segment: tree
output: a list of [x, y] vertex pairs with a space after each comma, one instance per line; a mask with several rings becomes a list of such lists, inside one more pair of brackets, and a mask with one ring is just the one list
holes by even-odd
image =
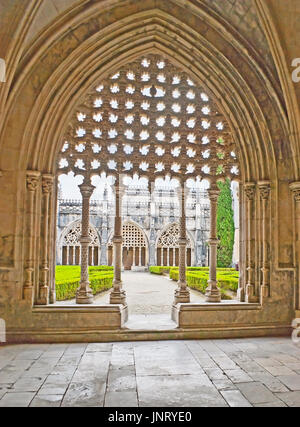
[[229, 179], [224, 182], [219, 182], [218, 184], [220, 191], [218, 200], [217, 213], [217, 235], [220, 242], [218, 247], [217, 256], [217, 267], [231, 267], [232, 263], [235, 230], [234, 225], [234, 214], [232, 206], [232, 198], [231, 187]]

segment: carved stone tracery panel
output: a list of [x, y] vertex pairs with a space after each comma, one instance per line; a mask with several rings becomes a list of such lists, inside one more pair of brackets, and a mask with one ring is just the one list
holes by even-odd
[[161, 175], [186, 179], [192, 177], [206, 178], [210, 181], [227, 177], [234, 179], [239, 173], [236, 151], [228, 124], [214, 102], [201, 86], [196, 85], [188, 75], [180, 70], [167, 59], [152, 53], [124, 66], [95, 86], [94, 90], [88, 94], [82, 104], [78, 107], [62, 143], [63, 147], [58, 160], [58, 173], [67, 173], [72, 171], [77, 175], [82, 175], [87, 178], [104, 172], [108, 175], [126, 174], [131, 176], [135, 174], [152, 180]]
[[[158, 240], [157, 244], [157, 248], [178, 248], [179, 246], [178, 240], [179, 238], [179, 224], [175, 223], [169, 226], [161, 235]], [[187, 248], [191, 248], [191, 242], [189, 238], [187, 236], [187, 242], [186, 246]]]
[[[139, 248], [145, 247], [147, 246], [145, 238], [142, 231], [135, 224], [129, 223], [125, 223], [122, 227], [122, 237], [123, 241], [122, 246], [128, 248], [134, 248], [132, 247]], [[111, 238], [108, 245], [112, 247], [112, 242]]]
[[[67, 231], [66, 231], [62, 241], [62, 246], [80, 246], [81, 228], [81, 222], [76, 222], [75, 224], [71, 225]], [[100, 246], [100, 242], [97, 233], [93, 227], [89, 227], [89, 236], [91, 240], [90, 245], [91, 246], [101, 247]]]

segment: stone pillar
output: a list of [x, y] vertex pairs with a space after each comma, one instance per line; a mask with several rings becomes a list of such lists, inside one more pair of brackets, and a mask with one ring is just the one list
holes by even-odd
[[208, 285], [205, 296], [207, 302], [221, 302], [221, 294], [217, 284], [216, 270], [217, 266], [217, 246], [219, 242], [217, 238], [217, 204], [218, 198], [220, 191], [217, 184], [213, 184], [208, 191], [209, 198], [210, 202], [210, 237], [208, 241], [209, 245], [209, 278]]
[[238, 197], [239, 201], [239, 278], [237, 294], [237, 299], [241, 302], [245, 302], [245, 287], [246, 265], [245, 255], [246, 251], [246, 235], [247, 231], [245, 225], [246, 224], [245, 217], [246, 217], [245, 212], [245, 194], [243, 190], [243, 184], [239, 182], [239, 193]]
[[168, 246], [167, 251], [167, 265], [169, 268], [170, 264], [170, 249]]
[[138, 247], [139, 259], [139, 267], [143, 266], [142, 265], [142, 247]]
[[133, 246], [133, 261], [132, 266], [135, 267], [136, 265], [136, 248], [137, 247]]
[[189, 291], [187, 287], [186, 278], [186, 245], [187, 241], [186, 234], [186, 214], [185, 210], [186, 206], [185, 199], [186, 195], [185, 193], [184, 182], [178, 189], [179, 202], [180, 208], [180, 234], [178, 242], [179, 244], [179, 280], [177, 284], [178, 286], [175, 292], [175, 299], [174, 304], [181, 303], [190, 303], [190, 295]]
[[[293, 193], [295, 202], [294, 212], [295, 230], [295, 251], [296, 267], [297, 275], [298, 275], [297, 279], [297, 283], [299, 284], [300, 278], [300, 182], [295, 182], [290, 184], [290, 188]], [[300, 310], [300, 290], [298, 284], [298, 288], [296, 292], [296, 297], [295, 306], [297, 311]]]
[[247, 275], [246, 294], [245, 298], [246, 302], [250, 303], [258, 301], [258, 296], [255, 295], [255, 225], [254, 217], [255, 213], [254, 211], [255, 205], [255, 183], [245, 183], [245, 193], [247, 200], [247, 247]]
[[49, 243], [50, 243], [48, 238], [49, 234], [49, 227], [50, 219], [49, 217], [50, 199], [53, 189], [54, 176], [45, 174], [42, 178], [42, 192], [43, 196], [42, 205], [43, 216], [42, 231], [42, 239], [43, 244], [42, 251], [42, 265], [38, 298], [37, 305], [47, 305], [49, 302]]
[[[56, 270], [56, 259], [57, 251], [56, 247], [57, 233], [57, 228], [56, 224], [58, 207], [58, 179], [57, 175], [54, 179], [52, 195], [50, 198], [49, 223], [50, 230], [49, 239], [50, 239], [49, 244], [50, 255], [49, 259], [50, 273], [50, 279], [49, 302], [50, 304], [54, 304], [56, 301], [56, 286], [55, 282]], [[61, 248], [61, 257], [62, 255], [62, 246]]]
[[117, 177], [115, 187], [115, 221], [114, 226], [113, 249], [113, 260], [114, 272], [113, 289], [110, 295], [110, 304], [121, 304], [126, 305], [126, 296], [125, 292], [122, 288], [121, 272], [122, 268], [122, 241], [123, 243], [122, 234], [122, 198], [123, 190], [120, 185], [119, 181], [119, 177]]
[[270, 295], [270, 279], [269, 250], [269, 216], [268, 211], [270, 188], [270, 181], [262, 181], [258, 183], [260, 195], [262, 202], [262, 269], [261, 267], [262, 275], [262, 282], [260, 287], [260, 291], [261, 301], [262, 303], [264, 298], [268, 298]]
[[156, 209], [154, 197], [154, 183], [150, 182], [149, 182], [148, 186], [148, 190], [150, 194], [150, 226], [149, 247], [149, 265], [152, 266], [157, 265], [159, 264], [158, 259], [156, 261], [156, 249], [155, 245], [156, 241], [155, 224], [155, 219]]
[[82, 229], [80, 241], [81, 245], [81, 277], [80, 286], [76, 294], [76, 304], [93, 304], [93, 296], [92, 291], [89, 285], [88, 269], [89, 259], [89, 245], [91, 241], [89, 234], [89, 221], [90, 199], [95, 188], [94, 186], [89, 183], [84, 183], [79, 186], [82, 197]]
[[23, 298], [33, 304], [34, 290], [33, 292], [34, 284], [34, 244], [35, 206], [35, 202], [36, 194], [38, 187], [40, 179], [40, 172], [36, 171], [27, 171], [26, 177], [26, 181], [28, 193], [28, 213], [27, 232], [28, 238], [27, 253], [26, 266], [25, 270], [26, 276], [25, 282], [23, 290]]

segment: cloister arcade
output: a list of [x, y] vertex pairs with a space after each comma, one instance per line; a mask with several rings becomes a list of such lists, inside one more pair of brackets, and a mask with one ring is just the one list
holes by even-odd
[[[122, 227], [122, 265], [125, 270], [145, 270], [149, 265], [172, 266], [179, 266], [179, 225], [175, 223], [169, 225], [160, 233], [155, 246], [156, 257], [154, 263], [150, 263], [149, 256], [150, 247], [147, 237], [139, 226], [129, 222], [125, 222]], [[78, 219], [66, 227], [59, 239], [57, 251], [57, 265], [80, 265], [81, 251], [80, 239], [81, 235], [81, 223]], [[110, 236], [107, 245], [101, 245], [100, 238], [94, 226], [90, 225], [89, 232], [90, 240], [88, 254], [88, 266], [98, 266], [102, 264], [101, 260], [104, 260], [103, 264], [113, 266], [113, 235]], [[192, 246], [191, 238], [188, 236], [186, 250], [186, 265], [190, 266], [194, 265], [194, 257], [195, 245]], [[101, 258], [101, 250], [106, 252]]]

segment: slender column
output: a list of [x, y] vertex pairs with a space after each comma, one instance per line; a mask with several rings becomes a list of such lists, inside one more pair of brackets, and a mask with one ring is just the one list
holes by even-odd
[[142, 246], [138, 247], [139, 255], [139, 267], [143, 266], [142, 265], [142, 247], [140, 247]]
[[49, 252], [48, 248], [49, 244], [48, 238], [49, 232], [49, 218], [50, 198], [53, 188], [54, 177], [50, 175], [43, 175], [42, 180], [43, 206], [43, 227], [42, 231], [43, 235], [42, 266], [41, 276], [40, 280], [39, 293], [37, 304], [43, 305], [47, 305], [49, 302]]
[[122, 287], [121, 273], [122, 267], [122, 241], [123, 243], [122, 234], [122, 189], [119, 182], [119, 177], [117, 177], [115, 188], [115, 221], [114, 226], [113, 249], [113, 254], [114, 258], [113, 262], [114, 268], [114, 272], [113, 289], [110, 295], [110, 304], [121, 304], [126, 305], [126, 294]]
[[133, 246], [133, 262], [132, 266], [135, 267], [136, 265], [136, 260], [135, 262], [136, 254], [136, 248], [137, 247]]
[[248, 234], [247, 239], [247, 274], [246, 295], [245, 300], [250, 303], [253, 302], [257, 302], [258, 298], [255, 294], [255, 257], [254, 220], [254, 210], [255, 188], [255, 183], [245, 183], [245, 192], [247, 200], [247, 230]]
[[150, 210], [149, 214], [150, 218], [150, 226], [149, 247], [149, 257], [148, 261], [150, 266], [157, 265], [159, 265], [159, 261], [157, 258], [157, 249], [155, 244], [156, 242], [155, 221], [156, 208], [155, 203], [154, 190], [154, 186], [155, 188], [154, 182], [148, 181], [148, 189], [150, 197], [150, 201], [149, 206]]
[[296, 292], [296, 297], [295, 306], [296, 310], [300, 310], [300, 290], [299, 286], [300, 280], [300, 182], [295, 182], [290, 184], [290, 188], [293, 193], [295, 202], [294, 212], [295, 230], [295, 251], [296, 269], [298, 276], [297, 280], [298, 286]]
[[50, 234], [49, 236], [50, 240], [49, 244], [50, 256], [49, 264], [50, 266], [50, 280], [49, 303], [53, 305], [56, 301], [56, 287], [55, 283], [56, 263], [56, 250], [57, 252], [55, 241], [56, 243], [57, 231], [56, 223], [58, 206], [57, 200], [58, 192], [57, 193], [58, 187], [58, 179], [57, 175], [54, 179], [54, 182], [52, 195], [50, 198], [50, 209], [49, 214], [50, 222], [49, 220]]
[[66, 246], [66, 264], [69, 265], [70, 265], [69, 257], [70, 255], [70, 246], [68, 246], [70, 245]]
[[210, 202], [210, 237], [208, 241], [209, 245], [209, 278], [208, 285], [205, 296], [207, 302], [221, 302], [221, 294], [217, 284], [216, 270], [217, 266], [217, 246], [219, 242], [217, 238], [217, 204], [218, 198], [220, 191], [217, 184], [213, 184], [208, 191], [209, 198]]
[[92, 246], [91, 249], [91, 265], [94, 266], [94, 246]]
[[76, 265], [76, 246], [73, 246], [72, 253], [72, 264], [75, 265]]
[[186, 245], [187, 241], [186, 236], [186, 214], [185, 210], [186, 206], [184, 182], [178, 190], [178, 194], [180, 202], [180, 236], [178, 241], [179, 245], [179, 280], [177, 284], [178, 286], [175, 292], [175, 304], [180, 303], [190, 303], [190, 295], [189, 291], [187, 287], [186, 278]]
[[167, 251], [167, 265], [169, 268], [170, 264], [170, 249], [168, 246]]
[[81, 277], [80, 286], [77, 291], [76, 298], [76, 304], [89, 304], [93, 303], [93, 296], [92, 291], [90, 287], [88, 274], [89, 254], [89, 245], [91, 241], [89, 234], [89, 221], [90, 199], [95, 188], [94, 186], [89, 183], [84, 183], [79, 186], [82, 197], [82, 231], [80, 240], [81, 246]]
[[163, 266], [164, 256], [163, 257], [164, 253], [164, 249], [165, 248], [161, 247], [161, 261], [160, 265]]
[[268, 203], [270, 191], [270, 182], [266, 181], [262, 181], [258, 183], [259, 187], [260, 195], [262, 202], [262, 269], [261, 267], [262, 275], [261, 292], [260, 292], [262, 303], [264, 298], [270, 297], [270, 290], [269, 277], [270, 273], [269, 258], [269, 242], [268, 244], [269, 237], [269, 233], [268, 224], [269, 220], [268, 211]]
[[36, 171], [27, 171], [26, 181], [28, 193], [28, 227], [27, 231], [28, 237], [28, 244], [26, 266], [25, 272], [26, 274], [26, 278], [23, 291], [23, 295], [24, 299], [29, 301], [33, 304], [33, 284], [34, 262], [33, 258], [34, 256], [34, 205], [36, 192], [38, 188], [40, 176], [40, 172]]
[[244, 198], [243, 184], [239, 182], [239, 191], [238, 195], [239, 205], [239, 265], [239, 280], [238, 284], [237, 297], [240, 302], [245, 302], [245, 277], [246, 267], [244, 255], [246, 251], [245, 252], [246, 238], [246, 226], [244, 205], [245, 197]]

